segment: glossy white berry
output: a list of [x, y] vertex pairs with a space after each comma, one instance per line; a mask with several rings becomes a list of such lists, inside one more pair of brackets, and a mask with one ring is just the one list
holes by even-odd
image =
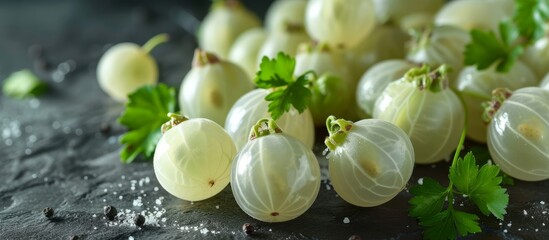
[[514, 0], [460, 0], [458, 1], [450, 1], [438, 12], [435, 18], [435, 25], [450, 25], [458, 27], [468, 31], [474, 29], [491, 30], [495, 32], [499, 32], [499, 24], [502, 20], [512, 18], [514, 6]]
[[237, 64], [248, 74], [250, 81], [254, 80], [256, 74], [259, 69], [259, 64], [256, 62], [259, 56], [259, 52], [261, 48], [267, 37], [267, 33], [263, 29], [259, 28], [255, 28], [248, 30], [240, 35], [231, 48], [229, 56], [229, 60], [234, 63]]
[[260, 135], [248, 142], [235, 158], [232, 166], [231, 179], [232, 192], [238, 204], [242, 210], [252, 217], [265, 222], [279, 222], [288, 221], [298, 217], [308, 210], [315, 200], [320, 189], [320, 170], [318, 162], [312, 151], [299, 140], [283, 133], [272, 132], [264, 137]]
[[171, 194], [179, 198], [189, 201], [197, 201], [209, 198], [217, 194], [227, 186], [230, 180], [230, 170], [232, 161], [237, 152], [236, 147], [231, 138], [224, 130], [221, 126], [210, 120], [201, 118], [197, 118], [184, 121], [176, 126], [165, 132], [161, 138], [156, 148], [154, 156], [154, 169], [156, 177], [163, 188]]
[[253, 85], [247, 74], [238, 66], [230, 62], [218, 59], [215, 55], [199, 50], [195, 52], [193, 67], [184, 78], [180, 88], [179, 97], [179, 103], [183, 113], [192, 118], [208, 118], [223, 126], [228, 113], [233, 104], [244, 94], [253, 89]]
[[457, 95], [450, 89], [445, 87], [446, 85], [444, 78], [436, 78], [441, 80], [440, 82], [435, 79], [430, 79], [433, 81], [422, 81], [425, 77], [429, 78], [428, 68], [424, 66], [419, 74], [413, 75], [417, 69], [412, 69], [407, 73], [405, 78], [392, 82], [387, 86], [375, 103], [373, 115], [376, 118], [388, 121], [398, 126], [408, 134], [414, 147], [415, 155], [415, 162], [422, 164], [430, 164], [448, 158], [455, 149], [458, 144], [462, 130], [465, 123], [465, 111], [463, 106]]
[[378, 63], [372, 66], [369, 70], [364, 73], [359, 82], [356, 92], [356, 100], [360, 108], [368, 115], [372, 116], [375, 102], [390, 82], [401, 79], [407, 71], [416, 66], [415, 64], [404, 60], [386, 60]]
[[333, 47], [353, 48], [369, 35], [375, 26], [376, 22], [373, 2], [370, 0], [309, 0], [306, 10], [305, 16], [305, 20], [307, 31], [312, 38], [320, 42], [325, 43]]
[[486, 134], [487, 128], [482, 116], [484, 111], [482, 103], [491, 99], [492, 91], [497, 88], [502, 87], [514, 90], [525, 87], [537, 85], [537, 77], [528, 66], [517, 60], [508, 73], [501, 73], [496, 71], [494, 66], [488, 69], [479, 71], [473, 66], [464, 68], [459, 75], [454, 85], [454, 87], [463, 100], [467, 111], [467, 136], [473, 140], [483, 143], [486, 143]]
[[540, 85], [541, 88], [549, 91], [549, 72], [544, 78]]
[[[250, 130], [260, 119], [270, 117], [268, 110], [268, 102], [264, 99], [271, 91], [264, 89], [255, 89], [241, 97], [233, 106], [227, 116], [225, 123], [225, 128], [234, 141], [240, 151], [248, 141]], [[300, 140], [311, 150], [313, 146], [315, 137], [315, 130], [312, 116], [308, 108], [302, 114], [292, 107], [289, 112], [284, 113], [276, 122], [281, 129], [288, 134]]]
[[354, 123], [331, 117], [327, 119], [328, 130], [331, 136], [325, 141], [331, 151], [328, 156], [329, 162], [329, 174], [332, 185], [340, 197], [351, 204], [364, 207], [370, 207], [382, 204], [390, 200], [400, 192], [406, 185], [412, 173], [414, 165], [414, 150], [408, 135], [398, 127], [386, 121], [375, 119], [362, 120]]
[[242, 5], [239, 0], [221, 0], [213, 2], [212, 9], [204, 19], [197, 34], [199, 44], [200, 48], [213, 53], [223, 58], [227, 58], [231, 47], [240, 34], [251, 28], [260, 27], [261, 23], [257, 16], [256, 16]]
[[409, 15], [422, 13], [425, 14], [433, 14], [437, 12], [439, 8], [443, 6], [445, 2], [444, 0], [374, 0], [375, 11], [377, 19], [379, 23], [385, 23], [389, 21], [397, 21]]
[[515, 178], [527, 181], [538, 181], [549, 179], [549, 92], [538, 87], [528, 87], [514, 91], [508, 99], [504, 100], [500, 107], [494, 114], [488, 128], [488, 149], [493, 160], [501, 169], [505, 173]]
[[128, 95], [144, 85], [155, 84], [158, 80], [158, 68], [156, 62], [149, 53], [155, 46], [167, 40], [167, 35], [162, 34], [153, 38], [142, 47], [133, 43], [123, 43], [117, 44], [107, 50], [99, 61], [97, 68], [97, 77], [100, 87], [113, 99], [120, 102], [125, 102]]
[[407, 57], [407, 59], [413, 62], [433, 65], [435, 66], [443, 64], [449, 65], [453, 70], [449, 77], [451, 83], [454, 81], [455, 77], [463, 67], [464, 63], [464, 55], [465, 47], [470, 41], [470, 33], [455, 26], [436, 26], [423, 32], [421, 37], [416, 41]]
[[267, 37], [260, 49], [257, 58], [257, 67], [260, 64], [263, 57], [274, 58], [278, 55], [279, 52], [282, 52], [291, 56], [295, 56], [298, 50], [299, 45], [310, 41], [309, 37], [303, 28], [303, 26], [297, 25], [289, 25], [283, 30], [270, 32]]
[[524, 61], [536, 74], [540, 78], [544, 77], [549, 71], [549, 37], [545, 36], [536, 41], [534, 44], [526, 48], [524, 54], [521, 56]]
[[284, 31], [286, 27], [286, 24], [290, 24], [304, 26], [304, 21], [305, 9], [307, 4], [307, 0], [277, 0], [270, 6], [266, 14], [265, 19], [265, 23], [267, 31]]

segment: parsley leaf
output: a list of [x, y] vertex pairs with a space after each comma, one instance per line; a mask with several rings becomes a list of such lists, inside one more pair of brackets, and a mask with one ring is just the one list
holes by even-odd
[[458, 235], [461, 236], [465, 236], [471, 233], [475, 233], [482, 232], [477, 221], [479, 219], [476, 215], [456, 210], [452, 207], [447, 209], [432, 216], [428, 218], [420, 219], [420, 224], [428, 229], [425, 232], [425, 238], [430, 239], [456, 239]]
[[309, 90], [310, 82], [308, 77], [311, 72], [308, 72], [294, 79], [293, 74], [295, 67], [295, 59], [281, 52], [280, 52], [275, 59], [270, 59], [267, 57], [263, 57], [260, 67], [255, 80], [256, 85], [260, 88], [269, 89], [273, 89], [273, 91], [265, 97], [265, 100], [269, 101], [268, 110], [271, 114], [271, 117], [275, 120], [282, 116], [285, 112], [289, 111], [292, 106], [301, 113], [306, 109], [312, 95], [310, 88]]
[[157, 144], [161, 136], [161, 125], [169, 120], [168, 113], [175, 112], [176, 105], [175, 94], [175, 89], [162, 84], [154, 86], [147, 85], [140, 88], [128, 96], [128, 101], [126, 104], [126, 109], [120, 118], [118, 118], [119, 123], [127, 127], [129, 131], [120, 137], [120, 143], [125, 145], [120, 154], [122, 163], [129, 163], [135, 160], [138, 155], [143, 154], [148, 160], [152, 157]]
[[502, 22], [500, 25], [500, 33], [502, 40], [501, 42], [492, 30], [487, 32], [475, 29], [473, 29], [470, 33], [472, 41], [466, 46], [465, 53], [465, 65], [476, 65], [478, 70], [486, 69], [495, 64], [497, 64], [496, 69], [500, 72], [508, 72], [518, 57], [523, 53], [523, 46], [513, 46], [512, 43], [518, 38], [518, 34], [511, 24], [507, 22]]
[[508, 203], [509, 198], [505, 190], [500, 185], [502, 181], [502, 178], [498, 176], [499, 172], [499, 168], [497, 166], [490, 164], [483, 165], [479, 170], [474, 156], [470, 151], [462, 160], [460, 157], [455, 165], [450, 168], [450, 173], [449, 178], [460, 192], [468, 196], [479, 208], [483, 214], [488, 215], [491, 213], [499, 219], [503, 219], [503, 215], [506, 213], [505, 209]]
[[435, 214], [441, 211], [443, 207], [446, 197], [447, 193], [447, 189], [434, 180], [430, 178], [424, 178], [422, 185], [418, 185], [414, 186], [410, 189], [410, 193], [415, 196], [409, 201], [411, 205], [410, 216], [417, 217], [430, 216]]
[[475, 204], [483, 214], [487, 215], [491, 214], [501, 220], [506, 213], [506, 208], [508, 204], [509, 197], [505, 189], [500, 186], [502, 182], [502, 178], [499, 174], [500, 168], [488, 162], [479, 168], [472, 152], [467, 153], [464, 158], [459, 158], [459, 153], [463, 146], [466, 132], [464, 129], [451, 166], [449, 170], [449, 185], [445, 188], [433, 179], [425, 178], [422, 185], [411, 186], [410, 193], [414, 196], [409, 200], [410, 208], [409, 215], [418, 218], [420, 225], [425, 228], [424, 237], [427, 239], [454, 239], [460, 236], [465, 236], [469, 234], [481, 232], [477, 215], [460, 211], [454, 208], [455, 203], [454, 194], [462, 194]]
[[5, 81], [3, 85], [3, 93], [8, 96], [21, 99], [27, 97], [40, 95], [42, 93], [47, 89], [47, 84], [41, 80], [29, 70], [25, 69], [25, 70], [18, 71], [11, 74]]
[[515, 12], [513, 18], [513, 20], [516, 24], [521, 36], [527, 39], [527, 43], [531, 43], [540, 38], [545, 34], [545, 23], [549, 17], [549, 2], [546, 0], [515, 0]]

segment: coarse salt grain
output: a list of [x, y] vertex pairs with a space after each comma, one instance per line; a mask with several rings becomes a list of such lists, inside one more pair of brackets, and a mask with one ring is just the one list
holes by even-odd
[[421, 185], [423, 185], [423, 181], [424, 179], [423, 178], [419, 178], [418, 180], [418, 184]]
[[343, 220], [343, 223], [347, 224], [350, 223], [350, 219], [347, 217], [346, 216]]

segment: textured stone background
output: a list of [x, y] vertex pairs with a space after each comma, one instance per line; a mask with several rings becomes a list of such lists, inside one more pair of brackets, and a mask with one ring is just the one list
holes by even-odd
[[[0, 1], [0, 80], [21, 68], [29, 68], [49, 83], [50, 91], [38, 99], [14, 100], [0, 95], [0, 126], [2, 137], [0, 144], [0, 239], [65, 239], [74, 234], [87, 239], [222, 239], [256, 238], [261, 239], [345, 239], [355, 234], [367, 239], [421, 239], [421, 230], [415, 220], [407, 216], [409, 193], [404, 191], [387, 204], [373, 208], [362, 208], [351, 206], [338, 197], [326, 180], [322, 182], [320, 194], [310, 210], [294, 221], [276, 224], [263, 223], [250, 218], [238, 208], [229, 187], [213, 199], [192, 203], [177, 199], [163, 190], [157, 182], [150, 162], [140, 162], [128, 165], [121, 165], [118, 155], [120, 147], [116, 139], [125, 131], [115, 121], [124, 107], [111, 100], [99, 88], [95, 75], [96, 62], [110, 44], [127, 41], [141, 44], [157, 33], [165, 32], [171, 35], [172, 41], [152, 51], [160, 66], [161, 81], [177, 88], [189, 68], [196, 43], [189, 31], [194, 28], [192, 15], [201, 20], [208, 8], [209, 1], [90, 1], [28, 1]], [[509, 189], [511, 200], [506, 219], [500, 222], [490, 218], [480, 217], [484, 233], [473, 238], [492, 239], [543, 239], [549, 237], [547, 208], [543, 201], [549, 202], [548, 182], [528, 183], [518, 182]], [[416, 184], [419, 179], [428, 176], [444, 180], [449, 165], [443, 162], [436, 165], [416, 167], [411, 183]], [[102, 215], [104, 205], [113, 205], [122, 213], [116, 222], [107, 222]], [[323, 149], [322, 140], [326, 133], [319, 129], [315, 151], [325, 172], [327, 163], [320, 153]], [[269, 1], [245, 1], [258, 15], [263, 15]], [[146, 227], [138, 228], [129, 220], [136, 212], [145, 214]], [[245, 223], [252, 223], [258, 229], [254, 235], [246, 237], [240, 227]], [[54, 208], [57, 216], [50, 220], [44, 218], [40, 212], [45, 206]], [[101, 125], [109, 125], [112, 129], [107, 133], [101, 133]]]

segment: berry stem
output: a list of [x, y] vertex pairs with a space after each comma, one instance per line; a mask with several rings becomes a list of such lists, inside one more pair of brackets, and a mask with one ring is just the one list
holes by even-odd
[[499, 109], [505, 100], [506, 100], [512, 95], [512, 91], [506, 88], [497, 88], [492, 91], [492, 99], [491, 101], [487, 101], [482, 103], [482, 107], [484, 108], [483, 117], [483, 121], [484, 119], [485, 123], [489, 123], [492, 119], [494, 115]]
[[432, 92], [438, 92], [443, 90], [447, 88], [449, 84], [447, 74], [452, 70], [449, 66], [444, 64], [432, 71], [428, 65], [424, 64], [421, 68], [412, 68], [404, 75], [404, 79], [409, 82], [415, 83], [420, 91], [426, 89]]
[[262, 119], [261, 119], [252, 127], [249, 138], [250, 141], [256, 139], [260, 137], [266, 136], [279, 133], [282, 133], [282, 131], [278, 126], [275, 121], [275, 120], [268, 118], [264, 118]]
[[193, 67], [202, 67], [210, 64], [214, 64], [220, 62], [220, 60], [215, 54], [205, 51], [201, 49], [196, 49], [194, 53], [193, 62]]
[[159, 34], [155, 36], [146, 42], [142, 47], [142, 48], [146, 53], [150, 53], [154, 48], [160, 44], [168, 41], [169, 39], [169, 35], [164, 33], [165, 34]]
[[182, 115], [170, 112], [166, 115], [171, 119], [169, 121], [165, 123], [161, 126], [161, 130], [162, 134], [174, 127], [187, 120], [189, 119], [187, 118]]
[[338, 119], [334, 116], [329, 116], [326, 121], [326, 126], [329, 133], [329, 137], [327, 137], [325, 141], [325, 145], [331, 150], [329, 151], [334, 151], [338, 146], [342, 144], [345, 140], [349, 131], [353, 128], [353, 122], [342, 119]]

